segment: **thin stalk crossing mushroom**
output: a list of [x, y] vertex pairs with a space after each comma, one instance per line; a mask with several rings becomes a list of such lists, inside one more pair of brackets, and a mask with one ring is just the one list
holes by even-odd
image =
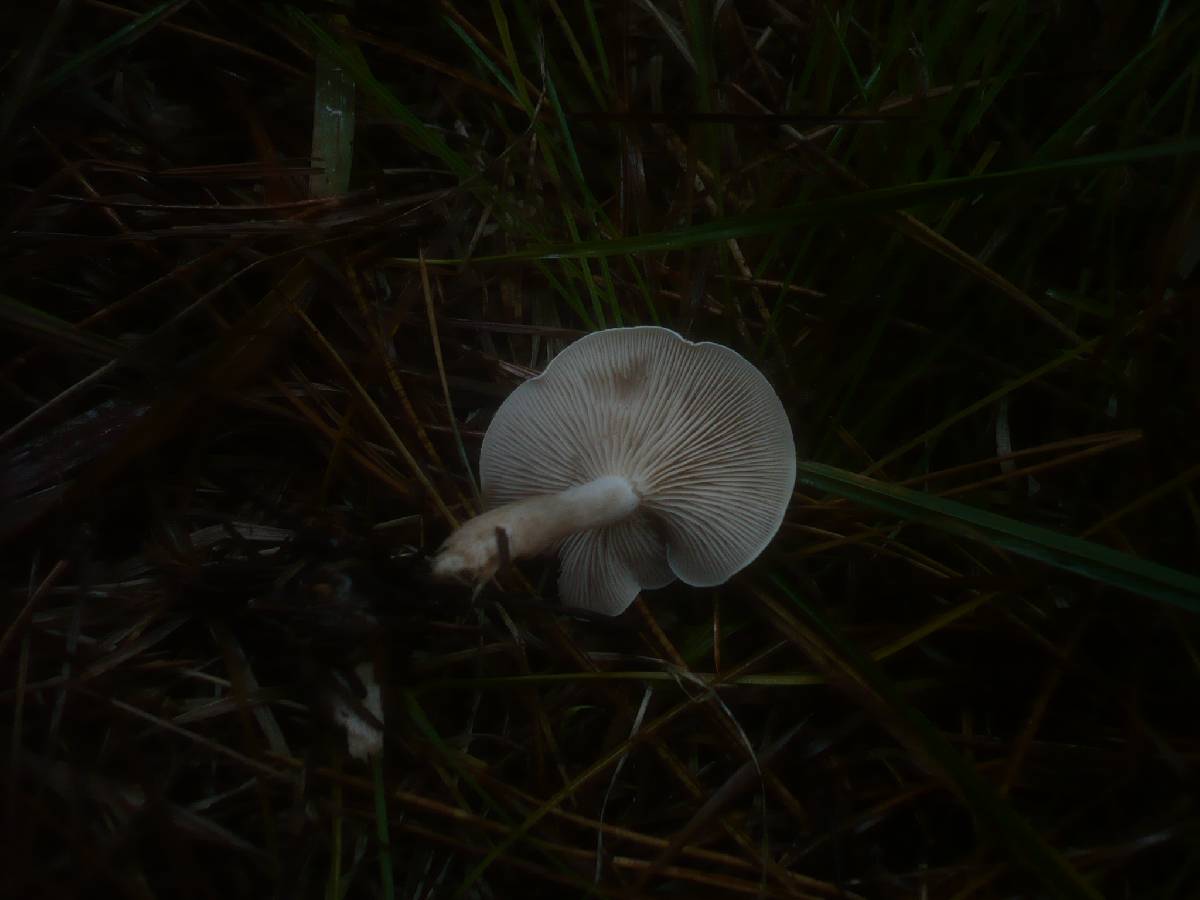
[[579, 339], [558, 354], [540, 375], [523, 383], [499, 407], [485, 435], [480, 456], [480, 475], [487, 511], [463, 524], [445, 541], [432, 563], [434, 577], [482, 584], [510, 561], [557, 548], [560, 559], [559, 591], [564, 604], [615, 616], [623, 612], [643, 589], [661, 588], [678, 578], [693, 587], [722, 584], [757, 557], [779, 529], [795, 483], [795, 446], [789, 420], [777, 395], [762, 373], [733, 349], [711, 342], [694, 343], [662, 327], [643, 326], [599, 331]]

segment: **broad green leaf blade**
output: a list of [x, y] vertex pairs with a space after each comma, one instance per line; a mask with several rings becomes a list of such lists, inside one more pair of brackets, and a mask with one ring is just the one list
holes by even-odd
[[998, 546], [1016, 553], [1083, 576], [1092, 580], [1200, 612], [1200, 577], [1126, 554], [1105, 546], [1026, 523], [967, 505], [861, 476], [832, 466], [802, 460], [797, 462], [797, 477], [800, 482], [865, 506], [880, 510], [954, 534]]
[[[317, 51], [313, 106], [312, 155], [314, 165], [323, 170], [310, 176], [310, 192], [313, 197], [336, 196], [348, 191], [352, 167], [356, 116], [355, 98], [356, 86], [353, 77], [327, 49], [322, 48]], [[344, 27], [349, 23], [344, 15], [331, 16], [331, 24]], [[354, 46], [348, 44], [344, 49], [348, 55], [362, 57]], [[342, 0], [342, 5], [350, 6], [350, 0]]]

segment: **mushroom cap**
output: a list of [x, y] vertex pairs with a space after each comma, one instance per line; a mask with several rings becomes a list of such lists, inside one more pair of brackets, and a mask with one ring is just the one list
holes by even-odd
[[632, 515], [618, 523], [572, 534], [560, 543], [560, 594], [564, 602], [614, 616], [623, 612], [643, 589], [661, 588], [676, 578], [696, 587], [721, 584], [756, 558], [779, 529], [795, 483], [795, 446], [790, 424], [780, 400], [763, 374], [734, 350], [711, 342], [694, 343], [662, 327], [641, 326], [592, 332], [564, 348], [539, 375], [521, 384], [499, 407], [483, 440], [479, 467], [486, 505], [491, 507], [584, 484], [606, 475], [626, 478], [643, 501]]

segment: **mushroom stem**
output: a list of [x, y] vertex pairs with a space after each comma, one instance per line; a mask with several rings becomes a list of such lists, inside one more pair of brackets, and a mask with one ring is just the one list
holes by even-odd
[[616, 476], [605, 476], [555, 494], [538, 495], [498, 507], [468, 520], [447, 539], [432, 562], [433, 576], [445, 580], [486, 581], [496, 573], [505, 557], [515, 559], [533, 556], [550, 548], [570, 534], [619, 522], [634, 513], [641, 500], [628, 479]]

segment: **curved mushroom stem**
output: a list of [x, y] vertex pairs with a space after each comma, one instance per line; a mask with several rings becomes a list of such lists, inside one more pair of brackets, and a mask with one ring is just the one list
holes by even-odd
[[606, 476], [555, 494], [539, 495], [501, 506], [468, 520], [447, 539], [432, 562], [433, 576], [440, 579], [479, 582], [487, 581], [508, 561], [535, 555], [549, 548], [572, 533], [615, 523], [631, 515], [638, 507], [640, 498], [628, 480], [618, 476]]

